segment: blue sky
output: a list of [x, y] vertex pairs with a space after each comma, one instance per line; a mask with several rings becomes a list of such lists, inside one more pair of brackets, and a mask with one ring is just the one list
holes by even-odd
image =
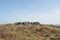
[[60, 24], [60, 0], [0, 0], [0, 24], [11, 23], [17, 22], [22, 21], [20, 22], [25, 21], [31, 21], [29, 22], [33, 21], [31, 22], [36, 21], [37, 21], [41, 23], [52, 24]]

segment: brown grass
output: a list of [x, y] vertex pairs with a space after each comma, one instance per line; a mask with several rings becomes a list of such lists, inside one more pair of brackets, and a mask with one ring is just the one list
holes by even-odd
[[35, 25], [29, 24], [31, 25], [24, 25], [20, 24], [22, 25], [18, 24], [19, 25], [15, 24], [4, 24], [6, 25], [1, 25], [0, 28], [0, 40], [60, 40], [60, 28], [56, 27], [55, 27], [52, 25], [45, 25], [43, 24]]

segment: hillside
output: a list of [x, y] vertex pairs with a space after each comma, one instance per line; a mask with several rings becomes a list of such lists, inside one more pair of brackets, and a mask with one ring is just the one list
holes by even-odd
[[60, 40], [60, 27], [59, 27], [52, 25], [45, 24], [41, 24], [38, 22], [18, 22], [16, 23], [10, 24], [0, 25], [0, 40]]

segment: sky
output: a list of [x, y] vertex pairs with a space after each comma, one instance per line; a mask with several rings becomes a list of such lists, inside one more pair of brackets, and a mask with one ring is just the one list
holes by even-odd
[[48, 24], [60, 24], [60, 0], [0, 0], [0, 24], [12, 23], [19, 22], [29, 21], [30, 22], [36, 22], [37, 21], [41, 23]]

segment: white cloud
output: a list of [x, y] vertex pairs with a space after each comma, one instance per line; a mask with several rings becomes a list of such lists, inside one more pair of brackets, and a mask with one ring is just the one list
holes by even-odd
[[50, 12], [46, 13], [33, 13], [31, 14], [26, 17], [26, 20], [33, 21], [38, 21], [42, 23], [53, 24], [60, 24], [60, 9], [56, 9], [58, 10], [51, 10]]
[[39, 13], [41, 12], [37, 13], [38, 12], [34, 13], [34, 12], [30, 14], [30, 13], [26, 15], [24, 14], [25, 15], [20, 15], [19, 13], [14, 15], [13, 13], [14, 16], [11, 16], [6, 19], [3, 20], [4, 21], [5, 20], [5, 23], [15, 22], [20, 21], [39, 21], [40, 23], [51, 24], [60, 24], [60, 9], [56, 9], [54, 10], [49, 10], [51, 11], [44, 13], [46, 12]]

